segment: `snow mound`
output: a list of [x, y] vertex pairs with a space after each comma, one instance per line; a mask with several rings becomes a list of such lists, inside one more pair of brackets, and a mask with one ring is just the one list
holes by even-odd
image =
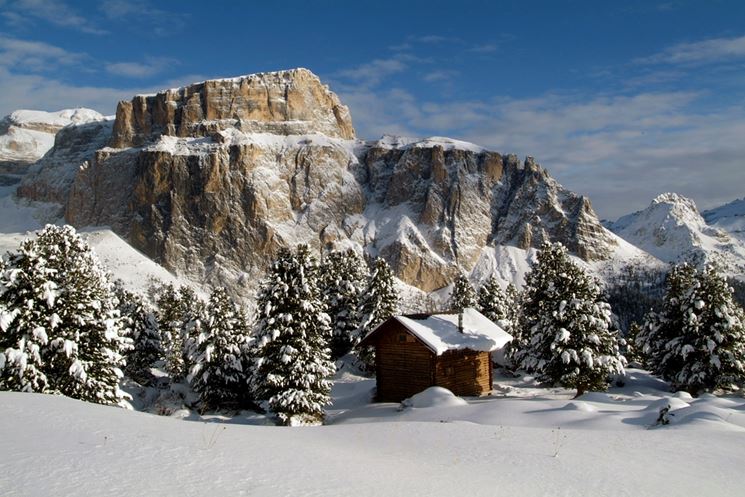
[[454, 395], [451, 391], [443, 387], [433, 386], [401, 402], [402, 407], [417, 408], [436, 408], [460, 406], [465, 406], [469, 404], [463, 399]]
[[574, 401], [566, 404], [562, 409], [567, 410], [573, 411], [590, 412], [597, 412], [597, 408], [585, 402], [579, 401]]
[[650, 403], [645, 409], [645, 411], [651, 411], [658, 412], [663, 409], [669, 406], [671, 411], [684, 408], [690, 406], [690, 404], [681, 399], [674, 397], [665, 397]]

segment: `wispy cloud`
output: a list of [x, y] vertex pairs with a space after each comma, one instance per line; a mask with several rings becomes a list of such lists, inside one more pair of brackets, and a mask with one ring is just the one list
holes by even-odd
[[146, 57], [143, 62], [123, 62], [109, 63], [105, 65], [106, 71], [111, 74], [131, 78], [147, 78], [159, 73], [177, 64], [177, 60], [170, 58], [161, 58]]
[[41, 20], [60, 27], [72, 29], [88, 34], [101, 35], [108, 32], [79, 14], [71, 7], [61, 0], [17, 0], [8, 6], [9, 10], [3, 13], [6, 22], [17, 25], [28, 22], [32, 18]]
[[487, 54], [496, 52], [499, 48], [497, 44], [493, 43], [487, 43], [485, 44], [481, 44], [470, 47], [467, 51], [480, 54]]
[[453, 70], [449, 70], [439, 69], [427, 73], [422, 76], [422, 79], [427, 82], [448, 82], [453, 80], [458, 74], [458, 72]]
[[745, 36], [725, 38], [717, 38], [694, 42], [676, 44], [650, 56], [639, 58], [633, 62], [640, 64], [702, 65], [727, 61], [745, 59]]
[[167, 36], [185, 29], [188, 19], [188, 15], [175, 11], [166, 11], [154, 7], [152, 2], [148, 2], [141, 0], [105, 0], [99, 4], [99, 11], [110, 21], [122, 21], [127, 19], [136, 18], [138, 22], [135, 27], [147, 26], [147, 33], [160, 37]]
[[41, 71], [47, 71], [62, 66], [78, 65], [89, 57], [86, 54], [68, 51], [62, 48], [38, 41], [32, 41], [0, 36], [0, 67], [5, 67], [36, 72]]
[[340, 70], [336, 73], [336, 77], [344, 78], [368, 86], [376, 86], [388, 76], [405, 71], [408, 66], [407, 62], [399, 56], [385, 59], [376, 59], [352, 68]]

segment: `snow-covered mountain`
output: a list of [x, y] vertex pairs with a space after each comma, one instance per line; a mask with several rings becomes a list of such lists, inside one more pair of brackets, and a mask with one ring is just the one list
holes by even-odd
[[56, 133], [65, 126], [103, 120], [104, 116], [90, 109], [78, 108], [50, 112], [31, 110], [18, 110], [0, 120], [0, 165], [7, 167], [11, 165], [23, 166], [37, 161], [53, 146]]
[[[745, 243], [728, 232], [717, 224], [709, 225], [692, 200], [674, 193], [665, 193], [654, 199], [646, 209], [624, 216], [606, 225], [614, 232], [632, 244], [666, 262], [676, 262], [686, 260], [699, 264], [710, 262], [719, 262], [727, 272], [734, 276], [741, 276], [745, 267]], [[737, 218], [733, 213], [737, 212], [737, 202], [707, 213], [707, 217], [713, 222], [732, 223], [731, 226], [736, 225]]]
[[735, 200], [722, 206], [703, 212], [703, 217], [709, 225], [722, 229], [745, 243], [745, 198]]
[[560, 240], [578, 257], [595, 265], [619, 257], [643, 257], [641, 251], [630, 249], [601, 225], [588, 200], [565, 189], [530, 157], [523, 161], [464, 142], [440, 137], [421, 140], [390, 136], [368, 142], [356, 139], [348, 109], [314, 74], [304, 68], [203, 82], [119, 103], [116, 120], [64, 130], [52, 151], [32, 169], [17, 192], [28, 200], [58, 203], [66, 221], [77, 226], [107, 225], [139, 250], [171, 270], [199, 281], [231, 286], [238, 293], [255, 285], [266, 264], [280, 247], [309, 242], [316, 250], [353, 247], [387, 259], [400, 279], [427, 292], [446, 286], [459, 271], [472, 272], [476, 280], [499, 259], [508, 259], [512, 269], [500, 267], [498, 273], [520, 279], [531, 252], [545, 240]]

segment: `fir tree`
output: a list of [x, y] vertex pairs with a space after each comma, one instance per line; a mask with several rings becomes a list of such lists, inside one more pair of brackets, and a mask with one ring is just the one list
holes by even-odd
[[[396, 315], [399, 311], [399, 296], [395, 286], [394, 276], [387, 262], [381, 258], [377, 258], [374, 263], [373, 269], [368, 279], [367, 286], [362, 298], [361, 307], [362, 318], [358, 335], [360, 340], [376, 327], [390, 317]], [[374, 350], [371, 346], [357, 351], [362, 367], [370, 371], [374, 370], [375, 365]]]
[[158, 323], [154, 311], [148, 307], [140, 296], [125, 289], [119, 280], [115, 285], [115, 294], [118, 302], [117, 306], [122, 319], [123, 327], [133, 344], [133, 348], [125, 354], [126, 364], [125, 372], [128, 376], [145, 385], [150, 384], [154, 378], [150, 370], [153, 365], [164, 357], [164, 353]]
[[253, 349], [254, 367], [252, 374], [252, 385], [255, 398], [266, 402], [282, 423], [287, 425], [320, 423], [324, 417], [324, 406], [330, 402], [330, 382], [328, 378], [335, 373], [328, 346], [331, 336], [330, 319], [323, 309], [323, 304], [318, 286], [318, 266], [306, 245], [300, 245], [295, 252], [285, 249], [281, 250], [260, 290], [257, 301], [258, 317]]
[[248, 359], [249, 335], [250, 331], [245, 313], [229, 296], [224, 289], [214, 289], [206, 307], [200, 333], [195, 340], [194, 358], [189, 377], [193, 390], [199, 394], [203, 407], [208, 409], [231, 408], [238, 408], [246, 406], [249, 400], [249, 371], [250, 365]]
[[667, 276], [665, 283], [666, 290], [659, 312], [649, 311], [645, 317], [642, 329], [637, 334], [635, 344], [644, 361], [644, 365], [654, 373], [665, 378], [682, 370], [685, 362], [679, 355], [671, 354], [667, 345], [678, 338], [681, 329], [685, 326], [684, 319], [684, 304], [686, 296], [696, 281], [697, 273], [696, 268], [686, 262], [672, 267]]
[[69, 225], [62, 227], [47, 225], [36, 238], [25, 240], [17, 253], [9, 254], [7, 266], [0, 276], [2, 314], [0, 318], [0, 349], [4, 350], [4, 363], [0, 377], [0, 387], [27, 391], [54, 392], [87, 401], [114, 405], [121, 402], [123, 395], [118, 386], [124, 362], [121, 353], [131, 346], [123, 333], [111, 282], [88, 246]]
[[512, 324], [509, 318], [510, 304], [495, 277], [491, 276], [480, 288], [478, 294], [478, 305], [481, 313], [495, 323], [499, 324], [503, 329], [509, 333], [512, 327]]
[[624, 358], [620, 355], [616, 336], [611, 330], [611, 307], [600, 299], [600, 289], [597, 283], [581, 269], [569, 260], [566, 249], [560, 243], [552, 244], [545, 243], [539, 252], [537, 263], [526, 277], [526, 288], [520, 334], [524, 348], [519, 356], [521, 368], [535, 373], [540, 381], [571, 388], [577, 388], [577, 397], [588, 390], [605, 389], [610, 375], [623, 372]]
[[708, 266], [700, 273], [686, 264], [674, 268], [669, 279], [668, 292], [664, 299], [662, 312], [652, 317], [637, 338], [644, 346], [654, 371], [672, 384], [674, 389], [685, 389], [695, 395], [700, 392], [742, 383], [745, 378], [745, 316], [742, 309], [733, 299], [733, 292], [716, 267]]
[[201, 324], [200, 317], [204, 310], [204, 303], [189, 286], [182, 286], [178, 290], [171, 284], [167, 284], [161, 289], [157, 298], [157, 303], [159, 310], [158, 316], [165, 353], [166, 362], [165, 366], [174, 381], [181, 381], [186, 377], [192, 364], [195, 351], [196, 339], [200, 332]]
[[366, 285], [367, 266], [363, 258], [351, 249], [344, 252], [333, 252], [327, 255], [321, 268], [320, 282], [324, 301], [326, 305], [326, 311], [331, 319], [332, 331], [331, 349], [333, 358], [338, 358], [349, 352], [359, 341], [358, 331], [361, 319], [360, 308], [360, 300]]
[[449, 303], [451, 310], [459, 312], [467, 308], [478, 308], [478, 304], [476, 292], [467, 277], [461, 273], [455, 280]]

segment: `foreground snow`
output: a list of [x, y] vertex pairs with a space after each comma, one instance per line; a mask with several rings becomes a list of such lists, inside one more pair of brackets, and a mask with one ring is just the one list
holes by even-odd
[[[61, 397], [0, 392], [0, 435], [4, 449], [0, 454], [0, 495], [302, 495], [469, 495], [567, 495], [576, 496], [637, 495], [742, 495], [741, 466], [745, 428], [745, 399], [706, 397], [694, 400], [684, 393], [666, 394], [666, 385], [634, 369], [626, 386], [604, 394], [593, 393], [572, 401], [570, 391], [538, 388], [527, 379], [496, 378], [494, 398], [468, 399], [467, 405], [442, 392], [433, 392], [419, 399], [404, 410], [393, 404], [367, 404], [374, 381], [343, 373], [337, 377], [328, 427], [298, 428], [245, 425], [262, 421], [254, 416], [222, 417], [189, 415], [193, 422], [89, 404]], [[650, 429], [663, 403], [672, 405], [671, 426]]]

